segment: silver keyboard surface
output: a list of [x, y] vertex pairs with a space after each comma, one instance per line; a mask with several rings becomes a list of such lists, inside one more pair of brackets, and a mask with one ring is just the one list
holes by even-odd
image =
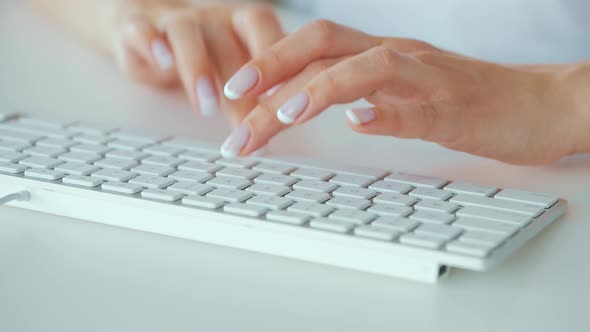
[[299, 228], [314, 232], [328, 232], [343, 236], [465, 257], [486, 260], [512, 241], [516, 234], [525, 232], [559, 201], [559, 197], [511, 189], [500, 189], [492, 186], [379, 170], [317, 167], [294, 162], [264, 158], [223, 159], [216, 149], [198, 142], [136, 130], [98, 128], [87, 124], [24, 116], [1, 115], [0, 120], [0, 185], [3, 177], [16, 177], [96, 191], [109, 195], [120, 195], [186, 208], [195, 208]]

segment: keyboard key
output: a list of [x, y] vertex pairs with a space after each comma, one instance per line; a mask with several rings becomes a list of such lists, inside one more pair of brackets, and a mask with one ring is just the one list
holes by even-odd
[[105, 191], [115, 192], [116, 193], [132, 195], [132, 194], [136, 194], [140, 192], [144, 189], [142, 186], [130, 183], [110, 182], [106, 182], [101, 185], [101, 189]]
[[30, 167], [35, 168], [39, 168], [52, 169], [59, 165], [64, 163], [64, 162], [53, 158], [43, 157], [28, 157], [30, 158], [23, 159], [19, 161], [19, 164]]
[[446, 245], [446, 250], [450, 252], [468, 255], [479, 257], [484, 257], [488, 255], [493, 249], [492, 247], [479, 244], [460, 242], [462, 241], [455, 241]]
[[440, 188], [449, 182], [447, 180], [439, 178], [424, 176], [414, 175], [406, 173], [392, 173], [384, 179], [387, 181], [391, 181], [410, 185], [415, 187]]
[[145, 175], [166, 176], [176, 171], [176, 169], [171, 167], [166, 166], [152, 165], [142, 164], [130, 170], [134, 172]]
[[330, 182], [336, 184], [340, 186], [351, 186], [365, 188], [375, 181], [371, 178], [362, 176], [352, 175], [337, 175], [330, 179]]
[[220, 188], [212, 191], [207, 194], [207, 198], [208, 197], [219, 199], [227, 202], [234, 203], [240, 203], [252, 197], [252, 194], [244, 191], [235, 189]]
[[179, 200], [184, 196], [181, 192], [170, 191], [163, 189], [148, 189], [141, 192], [141, 196], [148, 199], [161, 201], [168, 202], [174, 202]]
[[447, 185], [444, 189], [448, 191], [452, 192], [456, 194], [464, 194], [482, 196], [490, 196], [497, 192], [498, 189], [495, 187], [485, 186], [473, 184], [470, 183], [457, 181]]
[[151, 156], [146, 158], [141, 161], [142, 164], [156, 165], [172, 167], [175, 167], [185, 162], [185, 161], [182, 160], [174, 157], [160, 156]]
[[45, 157], [55, 158], [67, 152], [65, 151], [67, 150], [60, 148], [44, 147], [40, 146], [36, 146], [36, 147], [29, 148], [23, 151], [23, 152], [32, 156], [36, 156]]
[[342, 233], [348, 233], [354, 228], [355, 224], [343, 221], [324, 218], [318, 218], [316, 219], [312, 219], [309, 223], [310, 227], [321, 230]]
[[[158, 144], [159, 145], [153, 145], [143, 148], [143, 152], [153, 155], [160, 156], [174, 157], [184, 152], [186, 150], [181, 148], [171, 146], [167, 146]], [[189, 159], [187, 158], [181, 158], [184, 159]]]
[[341, 209], [331, 213], [327, 218], [332, 219], [344, 221], [360, 225], [369, 223], [377, 217], [377, 215], [365, 211], [361, 211], [353, 209]]
[[141, 175], [130, 180], [129, 179], [129, 183], [143, 186], [143, 187], [151, 189], [162, 189], [169, 186], [175, 182], [170, 179], [158, 176], [152, 175]]
[[113, 158], [106, 158], [95, 162], [94, 161], [94, 165], [99, 167], [106, 168], [122, 170], [128, 170], [139, 165], [136, 161], [123, 159]]
[[0, 141], [0, 151], [15, 152], [19, 152], [32, 146], [30, 144], [16, 141]]
[[417, 202], [418, 199], [406, 195], [398, 194], [390, 192], [380, 194], [373, 199], [373, 203], [385, 204], [389, 204], [405, 206], [410, 206]]
[[376, 182], [369, 186], [369, 189], [384, 193], [388, 193], [405, 194], [414, 188], [410, 185], [402, 183], [381, 180]]
[[65, 173], [53, 170], [34, 168], [36, 169], [29, 169], [24, 172], [25, 177], [44, 180], [54, 181], [58, 180], [62, 178], [67, 175]]
[[368, 200], [355, 198], [345, 197], [334, 197], [326, 202], [326, 204], [332, 206], [340, 208], [348, 208], [352, 209], [363, 210], [371, 206], [371, 202]]
[[224, 206], [224, 211], [230, 213], [246, 216], [253, 217], [259, 217], [263, 215], [267, 212], [267, 209], [263, 207], [253, 205], [249, 205], [241, 203], [231, 203]]
[[81, 135], [74, 136], [72, 139], [76, 142], [85, 144], [96, 145], [103, 145], [113, 140], [114, 139], [110, 137], [105, 135], [103, 135], [81, 134]]
[[103, 155], [108, 152], [112, 150], [112, 148], [106, 147], [102, 145], [85, 144], [81, 144], [79, 145], [71, 146], [70, 151], [75, 152], [79, 152], [96, 154]]
[[55, 170], [66, 173], [72, 175], [88, 175], [101, 169], [95, 166], [82, 163], [72, 162], [67, 162], [64, 164], [60, 165], [55, 168]]
[[455, 220], [455, 216], [453, 214], [437, 212], [423, 211], [415, 211], [409, 218], [412, 220], [418, 221], [424, 223], [447, 224]]
[[82, 123], [78, 123], [67, 127], [67, 130], [72, 133], [78, 133], [92, 135], [104, 135], [114, 130], [112, 129], [108, 129], [99, 127], [91, 124]]
[[407, 216], [413, 212], [412, 208], [405, 206], [394, 205], [384, 204], [375, 204], [366, 211], [382, 216], [404, 217]]
[[245, 189], [248, 191], [253, 193], [257, 195], [266, 195], [279, 196], [283, 196], [292, 191], [290, 188], [285, 186], [266, 184], [255, 184]]
[[221, 166], [210, 163], [198, 162], [191, 162], [193, 161], [179, 165], [178, 168], [179, 170], [186, 171], [193, 171], [210, 173], [214, 173], [218, 171], [223, 168]]
[[534, 193], [521, 190], [509, 189], [504, 189], [495, 195], [494, 198], [503, 200], [519, 202], [521, 203], [537, 205], [544, 208], [548, 208], [555, 204], [558, 200], [558, 197], [549, 195]]
[[311, 202], [318, 203], [322, 203], [326, 201], [332, 197], [328, 194], [321, 192], [306, 190], [295, 190], [284, 196], [291, 199], [296, 201]]
[[318, 169], [307, 168], [303, 168], [294, 171], [289, 175], [296, 177], [300, 179], [307, 180], [326, 181], [336, 175], [335, 173], [329, 171]]
[[47, 139], [43, 139], [36, 142], [36, 146], [41, 147], [57, 148], [66, 149], [79, 144], [79, 143], [69, 139], [55, 138], [45, 138]]
[[240, 178], [250, 180], [254, 179], [256, 177], [261, 174], [260, 172], [251, 170], [246, 168], [245, 168], [228, 167], [223, 169], [216, 172], [216, 176], [223, 176]]
[[205, 194], [215, 189], [215, 188], [209, 185], [204, 184], [195, 182], [180, 181], [175, 183], [166, 189], [168, 190], [181, 193], [187, 195], [196, 195], [200, 196]]
[[204, 182], [208, 181], [214, 177], [211, 174], [202, 172], [186, 171], [177, 171], [167, 176], [170, 178], [180, 181], [184, 181], [204, 183]]
[[264, 173], [279, 174], [288, 174], [295, 170], [296, 168], [292, 166], [284, 164], [265, 162], [264, 162], [255, 166], [253, 169]]
[[62, 129], [68, 126], [72, 125], [76, 122], [68, 121], [63, 121], [49, 118], [37, 117], [23, 116], [18, 119], [18, 123], [22, 123], [23, 124], [41, 128]]
[[457, 204], [444, 201], [427, 199], [424, 199], [414, 205], [414, 209], [418, 211], [443, 212], [441, 213], [452, 213], [456, 211], [460, 206]]
[[492, 221], [478, 219], [468, 218], [459, 218], [451, 225], [469, 230], [472, 230], [485, 232], [502, 234], [506, 236], [510, 236], [517, 232], [521, 228], [516, 225], [509, 224]]
[[302, 213], [316, 217], [323, 217], [336, 210], [332, 207], [326, 206], [326, 205], [308, 202], [298, 202], [288, 207], [287, 210], [290, 212]]
[[92, 177], [106, 181], [126, 182], [134, 177], [139, 176], [135, 173], [124, 170], [116, 169], [103, 169], [98, 171], [91, 174]]
[[146, 143], [153, 144], [160, 142], [167, 138], [167, 136], [151, 132], [145, 130], [129, 129], [123, 129], [110, 133], [110, 136], [116, 138], [123, 140], [134, 141]]
[[411, 234], [404, 234], [399, 238], [399, 242], [403, 244], [422, 247], [430, 249], [438, 249], [445, 243], [445, 239], [439, 237], [424, 235], [409, 233]]
[[211, 145], [200, 142], [196, 140], [179, 137], [164, 141], [160, 144], [164, 146], [169, 146], [173, 147], [182, 148], [189, 151], [194, 151], [201, 152], [199, 151], [213, 152], [217, 152], [215, 147]]
[[245, 203], [260, 206], [266, 208], [270, 210], [282, 210], [291, 205], [295, 203], [294, 201], [287, 198], [282, 197], [270, 196], [254, 196]]
[[130, 160], [138, 161], [147, 157], [149, 155], [147, 154], [139, 151], [121, 150], [115, 150], [108, 152], [104, 155], [108, 158], [112, 158]]
[[103, 183], [103, 181], [99, 179], [86, 176], [69, 175], [67, 176], [62, 178], [62, 182], [66, 184], [74, 185], [78, 186], [87, 187], [91, 188], [99, 186]]
[[223, 206], [225, 204], [224, 200], [207, 197], [199, 196], [187, 196], [182, 199], [182, 203], [186, 205], [202, 208], [211, 209], [217, 209]]
[[28, 155], [23, 153], [17, 152], [6, 152], [2, 151], [4, 152], [0, 152], [0, 162], [11, 163], [15, 163], [19, 161], [28, 157]]
[[222, 158], [215, 161], [216, 164], [221, 165], [226, 167], [243, 168], [251, 168], [254, 166], [258, 164], [258, 162], [252, 159], [246, 158], [238, 158], [232, 159], [226, 158]]
[[411, 231], [417, 227], [421, 223], [406, 218], [392, 217], [385, 216], [383, 217], [379, 217], [370, 224], [377, 226], [385, 227], [400, 231], [405, 233]]
[[244, 179], [227, 177], [217, 177], [207, 182], [207, 184], [211, 185], [217, 188], [221, 188], [236, 189], [240, 190], [249, 187], [252, 183], [249, 181]]
[[370, 225], [366, 225], [362, 226], [359, 226], [354, 229], [354, 235], [378, 240], [387, 241], [392, 241], [402, 234], [401, 232], [394, 230], [390, 228]]
[[463, 231], [461, 228], [452, 226], [433, 224], [424, 224], [415, 229], [414, 234], [433, 236], [442, 238], [448, 241], [460, 235]]
[[306, 214], [292, 212], [282, 211], [271, 211], [267, 213], [266, 218], [269, 220], [278, 222], [291, 224], [298, 225], [303, 225], [312, 218]]
[[452, 195], [452, 193], [448, 191], [430, 188], [420, 187], [422, 188], [417, 188], [411, 191], [409, 194], [411, 196], [417, 197], [421, 199], [428, 199], [445, 201], [449, 199]]
[[42, 135], [34, 134], [19, 132], [0, 129], [0, 138], [4, 141], [12, 141], [25, 143], [32, 144], [37, 141], [45, 137]]
[[58, 159], [68, 162], [75, 162], [89, 164], [89, 163], [93, 163], [103, 158], [101, 156], [97, 154], [81, 152], [70, 152], [59, 156]]
[[474, 231], [468, 231], [461, 235], [458, 240], [462, 242], [468, 243], [477, 244], [494, 248], [498, 246], [504, 242], [508, 237], [502, 234], [492, 233], [488, 232]]
[[346, 197], [364, 199], [370, 199], [376, 196], [377, 192], [368, 189], [349, 186], [345, 186], [337, 189], [331, 194], [335, 196]]
[[254, 179], [255, 184], [256, 183], [263, 184], [270, 184], [286, 186], [290, 186], [294, 184], [299, 181], [297, 178], [290, 176], [279, 174], [262, 174]]
[[189, 152], [180, 153], [179, 158], [186, 160], [200, 162], [211, 163], [221, 158], [219, 154], [211, 152], [195, 151], [187, 151]]
[[334, 184], [326, 182], [321, 181], [309, 180], [303, 180], [293, 185], [293, 188], [297, 190], [309, 190], [322, 192], [327, 193], [331, 192], [338, 188], [338, 186]]
[[524, 215], [535, 218], [544, 212], [544, 208], [539, 206], [540, 205], [505, 200], [482, 197], [471, 195], [457, 195], [449, 201], [465, 206], [489, 207], [498, 210], [502, 210]]
[[0, 162], [0, 172], [11, 174], [18, 174], [23, 173], [26, 169], [27, 171], [28, 167], [21, 165], [10, 163], [4, 162]]
[[148, 144], [143, 142], [116, 139], [107, 143], [107, 146], [111, 148], [125, 150], [140, 150], [149, 145]]
[[480, 219], [490, 220], [500, 222], [518, 225], [522, 227], [526, 226], [532, 219], [528, 216], [508, 211], [481, 207], [469, 206], [461, 209], [456, 212], [457, 216], [464, 217], [470, 217]]

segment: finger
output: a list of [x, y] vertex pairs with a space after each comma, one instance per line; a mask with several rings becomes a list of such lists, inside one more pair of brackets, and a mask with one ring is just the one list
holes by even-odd
[[195, 20], [193, 16], [187, 15], [179, 16], [166, 23], [166, 32], [174, 53], [176, 65], [182, 82], [188, 96], [195, 108], [200, 110], [201, 114], [205, 116], [210, 116], [216, 113], [218, 109], [218, 95], [214, 83], [214, 76], [211, 69], [211, 62], [209, 58], [205, 41], [199, 25]]
[[299, 72], [313, 61], [327, 57], [336, 57], [359, 53], [379, 44], [380, 38], [374, 37], [353, 29], [323, 20], [319, 20], [306, 26], [284, 38], [262, 54], [242, 67], [227, 83], [224, 88], [225, 95], [231, 99], [238, 99], [245, 95], [258, 95], [264, 92]]
[[284, 35], [280, 22], [271, 7], [263, 5], [255, 5], [237, 9], [233, 16], [233, 23], [234, 29], [241, 40], [247, 47], [251, 57], [257, 57], [281, 39]]

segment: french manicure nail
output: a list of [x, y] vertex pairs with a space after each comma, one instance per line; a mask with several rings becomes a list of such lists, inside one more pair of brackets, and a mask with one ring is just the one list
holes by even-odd
[[202, 115], [207, 117], [211, 116], [217, 112], [218, 108], [218, 102], [214, 87], [210, 79], [206, 77], [202, 77], [196, 80], [196, 93], [200, 109]]
[[171, 52], [166, 44], [160, 39], [157, 39], [152, 42], [152, 51], [155, 59], [159, 66], [163, 70], [167, 70], [172, 67], [174, 63], [174, 59]]
[[257, 70], [253, 67], [246, 67], [241, 69], [235, 74], [230, 78], [224, 87], [224, 93], [226, 97], [233, 100], [238, 99], [255, 86], [259, 79], [259, 74]]
[[281, 106], [277, 112], [277, 117], [282, 123], [287, 124], [292, 124], [297, 118], [307, 107], [309, 103], [309, 98], [306, 92], [301, 92], [288, 100]]
[[374, 110], [366, 108], [361, 109], [347, 110], [345, 113], [348, 118], [353, 124], [358, 125], [365, 124], [374, 120], [375, 118], [375, 114]]
[[239, 156], [240, 152], [247, 142], [250, 136], [250, 130], [248, 126], [244, 124], [242, 124], [233, 131], [223, 144], [221, 148], [221, 153], [224, 158], [234, 158]]

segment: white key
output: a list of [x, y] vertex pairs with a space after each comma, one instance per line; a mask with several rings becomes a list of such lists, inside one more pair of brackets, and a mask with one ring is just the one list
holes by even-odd
[[375, 204], [366, 211], [382, 216], [405, 217], [412, 213], [413, 209], [409, 207], [405, 206], [396, 205], [382, 204]]
[[77, 133], [92, 135], [104, 135], [114, 130], [112, 129], [108, 129], [99, 127], [91, 124], [82, 123], [78, 123], [67, 127], [68, 132]]
[[399, 240], [400, 243], [409, 245], [422, 247], [430, 249], [437, 249], [441, 247], [445, 242], [443, 238], [431, 236], [414, 234], [410, 233], [411, 234], [405, 234], [400, 237]]
[[212, 191], [207, 194], [207, 197], [209, 197], [223, 200], [227, 202], [234, 203], [240, 203], [252, 197], [252, 194], [241, 190], [233, 189], [220, 188]]
[[485, 186], [473, 184], [470, 183], [457, 181], [449, 184], [443, 189], [452, 192], [456, 194], [465, 194], [481, 196], [490, 196], [497, 192], [498, 189], [495, 187]]
[[17, 152], [23, 151], [23, 150], [28, 148], [32, 146], [30, 144], [16, 141], [0, 141], [0, 151]]
[[171, 167], [166, 166], [152, 165], [142, 164], [130, 170], [132, 171], [141, 174], [145, 175], [166, 176], [176, 171], [176, 169]]
[[223, 168], [221, 166], [210, 163], [198, 162], [188, 162], [178, 166], [179, 171], [180, 170], [187, 171], [193, 171], [210, 173], [214, 173], [218, 171]]
[[377, 192], [368, 189], [349, 186], [345, 186], [340, 188], [331, 193], [336, 196], [356, 198], [363, 199], [370, 199], [376, 196]]
[[211, 152], [199, 151], [190, 151], [179, 154], [179, 157], [186, 160], [200, 162], [204, 162], [211, 163], [221, 158], [219, 154]]
[[376, 182], [369, 186], [369, 189], [384, 193], [388, 192], [400, 194], [405, 194], [414, 188], [411, 185], [403, 183], [388, 181], [381, 180]]
[[63, 178], [62, 177], [62, 182], [66, 184], [92, 188], [95, 187], [100, 186], [103, 182], [102, 180], [86, 176], [69, 175]]
[[79, 143], [69, 139], [55, 138], [45, 138], [47, 139], [43, 139], [36, 142], [36, 146], [43, 147], [56, 148], [67, 149], [71, 147], [79, 144]]
[[71, 146], [70, 151], [75, 152], [80, 152], [98, 154], [102, 155], [112, 150], [112, 148], [107, 147], [100, 145], [85, 144], [81, 144], [79, 145]]
[[179, 192], [188, 195], [194, 195], [201, 196], [215, 189], [213, 187], [205, 184], [193, 182], [180, 181], [176, 183], [165, 189], [172, 191]]
[[23, 159], [19, 161], [19, 164], [30, 167], [35, 168], [39, 168], [52, 169], [59, 165], [64, 163], [64, 162], [53, 158], [43, 157], [28, 157], [30, 158]]
[[196, 182], [203, 183], [213, 178], [211, 174], [203, 172], [185, 171], [177, 171], [167, 176], [170, 178], [180, 181]]
[[451, 225], [458, 227], [465, 228], [463, 229], [495, 233], [502, 234], [506, 236], [510, 236], [517, 232], [521, 228], [516, 225], [509, 224], [492, 221], [478, 219], [468, 218], [459, 218]]
[[286, 186], [290, 186], [299, 181], [297, 178], [291, 176], [279, 174], [262, 174], [254, 179], [255, 184], [256, 183], [265, 184], [272, 184]]
[[24, 172], [25, 177], [26, 177], [45, 180], [54, 181], [58, 180], [62, 178], [66, 175], [65, 173], [53, 170], [43, 169], [29, 169]]
[[129, 180], [129, 183], [143, 186], [143, 187], [151, 189], [162, 189], [169, 186], [175, 182], [170, 179], [158, 176], [152, 175], [142, 175]]
[[88, 175], [101, 169], [95, 166], [82, 163], [74, 162], [68, 162], [58, 166], [54, 169], [67, 174], [74, 175]]
[[222, 177], [217, 177], [207, 182], [207, 184], [211, 185], [218, 188], [236, 189], [240, 190], [250, 186], [252, 184], [250, 181], [238, 178]]
[[58, 159], [69, 162], [89, 163], [93, 163], [103, 158], [100, 155], [91, 153], [79, 152], [68, 152], [70, 153], [66, 153], [59, 156]]
[[189, 151], [195, 151], [199, 152], [203, 151], [208, 152], [216, 152], [215, 149], [211, 146], [198, 141], [192, 139], [180, 138], [174, 138], [160, 143], [165, 146], [169, 146], [173, 147], [182, 148]]
[[4, 140], [5, 141], [13, 141], [26, 143], [31, 144], [45, 137], [43, 135], [11, 131], [0, 129], [0, 139]]
[[182, 199], [182, 203], [186, 205], [202, 208], [211, 209], [217, 209], [223, 206], [226, 203], [222, 200], [208, 197], [198, 196], [187, 196]]
[[455, 220], [455, 216], [453, 214], [437, 212], [425, 211], [415, 211], [409, 218], [413, 220], [425, 223], [447, 224]]
[[521, 214], [508, 211], [481, 207], [469, 206], [461, 209], [456, 212], [457, 216], [464, 217], [469, 217], [494, 221], [518, 225], [522, 227], [526, 226], [532, 220], [531, 217], [527, 216]]
[[526, 215], [534, 218], [544, 212], [544, 208], [534, 204], [524, 203], [514, 201], [510, 201], [485, 197], [481, 197], [472, 195], [457, 195], [449, 201], [465, 206], [470, 206], [487, 207], [499, 210], [509, 211], [515, 213]]
[[231, 203], [224, 206], [224, 211], [228, 213], [236, 214], [245, 216], [254, 217], [259, 217], [263, 215], [267, 212], [267, 209], [263, 207], [253, 205], [249, 205], [241, 203]]
[[147, 157], [149, 155], [145, 153], [137, 151], [121, 150], [115, 150], [108, 152], [104, 155], [108, 158], [111, 158], [122, 159], [138, 161]]
[[107, 143], [107, 146], [111, 148], [125, 150], [140, 150], [149, 145], [148, 143], [133, 141], [116, 139]]
[[318, 218], [316, 219], [312, 219], [309, 224], [312, 228], [328, 231], [341, 233], [345, 233], [349, 232], [354, 228], [355, 224], [338, 220], [334, 220], [325, 218]]
[[103, 145], [113, 140], [114, 139], [110, 137], [105, 135], [103, 135], [82, 134], [80, 135], [74, 136], [72, 139], [76, 142], [93, 145]]
[[308, 215], [299, 213], [283, 211], [271, 211], [267, 213], [266, 218], [269, 220], [278, 222], [291, 224], [298, 225], [303, 225], [312, 218]]
[[558, 201], [558, 197], [549, 195], [534, 193], [521, 190], [509, 189], [502, 190], [494, 196], [495, 199], [499, 199], [537, 205], [545, 208], [549, 208]]
[[222, 158], [215, 161], [216, 164], [221, 165], [226, 167], [245, 168], [250, 168], [258, 164], [258, 162], [254, 160], [247, 158], [238, 158], [234, 159]]
[[414, 233], [421, 235], [427, 235], [431, 236], [440, 237], [448, 241], [460, 235], [463, 231], [461, 228], [452, 226], [444, 225], [430, 224], [426, 224], [420, 226], [414, 230]]
[[266, 195], [279, 196], [283, 196], [292, 191], [290, 188], [285, 186], [266, 184], [255, 184], [245, 189], [248, 191], [258, 195]]
[[244, 168], [227, 167], [223, 169], [216, 172], [216, 176], [223, 176], [241, 178], [249, 180], [251, 180], [261, 174], [260, 172]]
[[462, 242], [469, 243], [478, 244], [494, 248], [498, 246], [504, 242], [508, 238], [504, 235], [495, 233], [476, 231], [468, 231], [460, 236], [458, 240]]
[[110, 133], [111, 136], [122, 140], [134, 141], [152, 144], [157, 143], [167, 138], [167, 136], [158, 134], [143, 130], [129, 129], [123, 129]]
[[351, 186], [365, 188], [375, 181], [371, 178], [362, 176], [352, 175], [348, 175], [337, 175], [330, 179], [330, 182], [336, 184], [340, 186]]
[[334, 211], [335, 209], [331, 207], [321, 204], [306, 202], [299, 202], [294, 204], [286, 209], [290, 212], [302, 213], [316, 217], [323, 217]]
[[270, 210], [282, 210], [291, 205], [295, 203], [294, 201], [287, 198], [282, 197], [270, 196], [254, 196], [245, 203], [254, 205], [261, 206]]
[[112, 182], [102, 183], [101, 188], [102, 190], [107, 191], [123, 194], [126, 194], [131, 195], [136, 194], [140, 192], [144, 189], [142, 186], [128, 183]]
[[[158, 144], [159, 145], [154, 145], [143, 148], [143, 152], [148, 153], [152, 155], [163, 156], [173, 157], [178, 155], [184, 152], [186, 150], [181, 148], [170, 146], [166, 146]], [[182, 158], [185, 159], [189, 159], [187, 158]]]
[[128, 170], [139, 165], [136, 161], [123, 159], [113, 158], [106, 158], [101, 160], [94, 162], [94, 165], [104, 168], [116, 169], [123, 170]]
[[371, 206], [371, 202], [368, 200], [355, 198], [345, 197], [334, 197], [326, 202], [326, 204], [332, 206], [340, 208], [348, 208], [360, 210], [363, 210]]
[[69, 133], [63, 130], [57, 130], [46, 128], [42, 128], [16, 123], [9, 123], [7, 124], [0, 124], [0, 129], [15, 132], [26, 134], [34, 135], [38, 135], [46, 137], [63, 138], [67, 138], [71, 136]]
[[180, 200], [184, 195], [179, 192], [170, 191], [163, 189], [148, 189], [141, 192], [141, 196], [144, 198], [161, 201], [170, 202], [174, 202]]
[[475, 244], [458, 241], [454, 241], [446, 245], [446, 250], [450, 252], [469, 255], [479, 257], [484, 257], [488, 255], [493, 249], [492, 247], [479, 244]]
[[372, 225], [389, 228], [403, 232], [409, 232], [416, 228], [420, 223], [406, 218], [384, 216], [378, 218], [371, 223]]
[[0, 162], [0, 172], [2, 172], [12, 174], [19, 174], [25, 171], [28, 167], [21, 165], [4, 162]]
[[264, 162], [255, 166], [253, 169], [264, 173], [279, 174], [288, 174], [295, 170], [296, 168], [292, 166], [283, 164], [266, 162]]
[[394, 230], [390, 228], [377, 226], [367, 225], [363, 225], [365, 226], [360, 226], [355, 228], [353, 233], [357, 236], [363, 237], [385, 241], [392, 241], [402, 234], [401, 232]]
[[320, 192], [307, 190], [295, 190], [284, 196], [297, 201], [307, 202], [322, 203], [326, 201], [332, 197], [328, 194]]
[[28, 155], [23, 153], [17, 152], [6, 152], [2, 151], [1, 153], [0, 151], [0, 162], [13, 163], [15, 163], [19, 161], [28, 157]]
[[366, 224], [370, 222], [375, 219], [377, 215], [365, 211], [361, 211], [353, 209], [339, 209], [328, 216], [329, 219], [334, 219], [349, 222], [356, 224]]
[[391, 181], [410, 185], [416, 187], [438, 188], [442, 187], [449, 182], [444, 179], [432, 177], [415, 175], [410, 174], [406, 173], [399, 172], [391, 174], [384, 179], [387, 181]]
[[405, 206], [411, 206], [418, 201], [416, 198], [405, 195], [389, 192], [380, 194], [373, 199], [373, 203], [385, 204], [389, 204]]
[[92, 177], [107, 181], [126, 182], [133, 178], [137, 176], [137, 174], [129, 171], [117, 169], [103, 169], [98, 171], [91, 174]]
[[309, 190], [322, 192], [327, 193], [331, 192], [338, 188], [338, 186], [334, 184], [326, 182], [321, 181], [309, 180], [303, 180], [293, 185], [293, 188], [297, 190]]
[[175, 167], [185, 162], [185, 161], [182, 160], [174, 157], [160, 156], [151, 156], [146, 158], [141, 161], [142, 164], [156, 165], [172, 167]]
[[428, 188], [420, 187], [422, 188], [417, 188], [411, 191], [409, 194], [411, 196], [417, 197], [421, 199], [428, 199], [445, 201], [449, 199], [452, 195], [452, 193], [448, 191], [438, 189]]
[[55, 158], [62, 154], [66, 153], [66, 150], [61, 148], [57, 148], [43, 147], [37, 146], [24, 150], [23, 152], [28, 154], [32, 156], [36, 156], [47, 157]]
[[424, 199], [414, 205], [414, 209], [418, 211], [443, 212], [441, 213], [452, 213], [456, 211], [460, 206], [457, 204], [444, 201], [434, 200], [428, 199]]
[[329, 171], [318, 169], [307, 168], [304, 168], [293, 171], [290, 175], [301, 179], [308, 180], [326, 181], [336, 175], [335, 173]]
[[18, 119], [18, 122], [24, 124], [36, 127], [43, 128], [58, 129], [62, 129], [66, 127], [74, 124], [76, 122], [70, 121], [62, 121], [54, 119], [45, 118], [39, 117], [33, 117], [25, 116]]

